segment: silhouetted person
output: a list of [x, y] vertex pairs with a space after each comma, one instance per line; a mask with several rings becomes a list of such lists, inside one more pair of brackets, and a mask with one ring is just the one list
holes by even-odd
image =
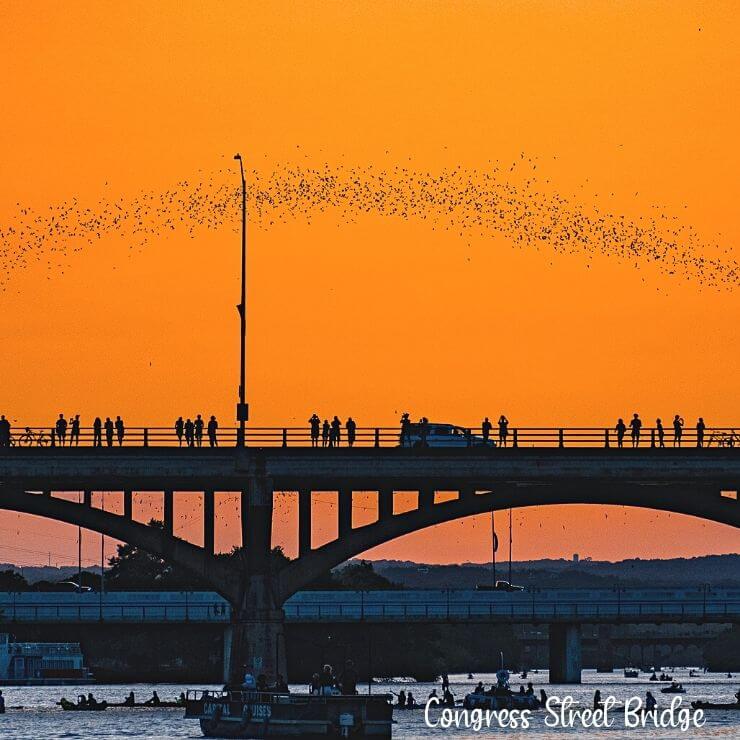
[[442, 688], [443, 692], [447, 690], [450, 686], [448, 674], [447, 673], [443, 673], [441, 678], [442, 680]]
[[454, 696], [448, 688], [443, 690], [443, 698], [442, 705], [448, 707], [455, 707], [455, 701]]
[[416, 701], [411, 692], [410, 691], [407, 695], [406, 703], [406, 707], [410, 709], [414, 709], [416, 705]]
[[356, 430], [357, 428], [356, 423], [350, 415], [345, 423], [345, 427], [347, 431], [347, 438], [349, 447], [353, 447], [356, 437]]
[[544, 689], [540, 689], [540, 698], [539, 700], [542, 707], [545, 707], [547, 702], [547, 695]]
[[218, 423], [215, 416], [211, 415], [207, 426], [207, 430], [209, 441], [210, 447], [218, 447], [217, 435]]
[[135, 704], [135, 696], [133, 691], [130, 691], [129, 695], [128, 695], [124, 701], [124, 706], [129, 707], [133, 707]]
[[424, 416], [420, 419], [419, 423], [419, 427], [420, 443], [422, 447], [427, 447], [427, 440], [429, 432], [429, 422], [428, 418]]
[[601, 692], [597, 689], [594, 694], [593, 701], [593, 709], [596, 710], [603, 709], [603, 705], [601, 697]]
[[400, 434], [399, 443], [401, 447], [410, 443], [410, 420], [409, 413], [403, 413], [401, 418], [400, 427]]
[[481, 424], [482, 434], [484, 441], [487, 442], [493, 427], [493, 426], [488, 417], [486, 416]]
[[60, 413], [55, 425], [56, 436], [60, 446], [64, 446], [65, 442], [68, 423], [64, 418], [63, 414]]
[[499, 434], [499, 442], [501, 446], [506, 447], [507, 443], [508, 430], [509, 420], [502, 414], [498, 420]]
[[201, 448], [203, 435], [204, 423], [201, 414], [198, 414], [194, 423], [194, 427], [195, 441], [197, 446]]
[[656, 701], [652, 693], [648, 690], [646, 693], [645, 710], [649, 712], [656, 710]]
[[622, 418], [619, 418], [617, 423], [615, 429], [617, 433], [617, 439], [618, 447], [621, 448], [623, 447], [623, 443], [624, 437], [626, 430], [626, 426]]
[[118, 442], [119, 446], [122, 446], [125, 434], [125, 428], [124, 423], [120, 415], [116, 417], [115, 428]]
[[662, 448], [665, 447], [664, 440], [664, 434], [665, 434], [661, 419], [657, 417], [656, 422], [656, 428], [658, 436], [658, 446]]
[[282, 675], [283, 674], [277, 674], [274, 690], [278, 693], [289, 693], [289, 688], [287, 683]]
[[676, 446], [680, 447], [681, 445], [682, 429], [683, 431], [684, 422], [683, 418], [676, 414], [673, 421], [674, 437], [673, 446], [676, 447]]
[[6, 710], [5, 703], [5, 698], [4, 698], [2, 690], [0, 690], [0, 714], [4, 714]]
[[106, 438], [106, 443], [108, 447], [112, 447], [113, 443], [114, 425], [110, 417], [106, 417], [104, 427]]
[[633, 448], [638, 447], [640, 438], [640, 434], [642, 423], [637, 413], [634, 413], [631, 421], [630, 422], [631, 433], [632, 443]]
[[189, 417], [185, 423], [184, 428], [186, 445], [189, 447], [194, 447], [194, 431], [195, 427], [191, 419]]
[[156, 691], [153, 691], [153, 696], [143, 703], [147, 706], [159, 706], [161, 702]]
[[528, 682], [527, 685], [526, 693], [529, 697], [534, 695], [534, 690], [532, 682]]
[[102, 422], [100, 417], [96, 417], [93, 423], [93, 447], [102, 447]]
[[10, 445], [11, 427], [9, 422], [4, 415], [0, 415], [0, 447], [9, 447]]
[[341, 422], [335, 414], [331, 423], [331, 427], [329, 445], [331, 447], [335, 446], [339, 446], [340, 442], [341, 426]]
[[178, 446], [182, 446], [183, 437], [184, 431], [184, 423], [183, 418], [181, 415], [176, 421], [174, 427], [175, 433], [177, 437], [178, 441]]
[[77, 446], [79, 445], [80, 430], [80, 419], [79, 414], [75, 414], [75, 415], [71, 421], [70, 446], [74, 445]]
[[406, 694], [404, 690], [403, 689], [399, 691], [398, 695], [397, 704], [399, 708], [405, 708], [406, 704]]
[[309, 419], [310, 429], [311, 447], [318, 447], [320, 434], [320, 428], [321, 424], [320, 419], [315, 412]]
[[329, 424], [328, 420], [325, 419], [322, 426], [322, 447], [326, 447], [329, 443], [329, 440], [331, 428]]
[[700, 417], [697, 422], [696, 429], [697, 447], [702, 448], [704, 443], [705, 425], [704, 421], [702, 417]]

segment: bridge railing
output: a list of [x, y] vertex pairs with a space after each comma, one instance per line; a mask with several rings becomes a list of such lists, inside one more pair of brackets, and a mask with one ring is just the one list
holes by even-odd
[[131, 622], [135, 623], [142, 622], [229, 622], [231, 618], [231, 610], [228, 604], [221, 602], [207, 604], [178, 601], [163, 603], [107, 603], [103, 600], [98, 603], [47, 602], [40, 604], [8, 603], [0, 603], [0, 622], [94, 622], [98, 621]]
[[585, 621], [589, 619], [622, 619], [660, 617], [695, 619], [726, 617], [732, 622], [740, 616], [740, 601], [673, 601], [618, 602], [556, 601], [489, 603], [441, 601], [437, 603], [391, 603], [288, 604], [284, 606], [286, 617], [294, 621], [329, 621], [334, 620], [361, 621], [365, 620], [374, 621], [478, 620], [492, 618], [540, 621], [570, 619]]
[[[734, 427], [710, 427], [701, 434], [693, 428], [683, 430], [679, 440], [671, 429], [665, 429], [662, 434], [654, 427], [643, 427], [638, 438], [633, 438], [629, 431], [621, 435], [613, 427], [510, 427], [504, 437], [496, 430], [487, 435], [480, 427], [454, 427], [446, 434], [430, 433], [424, 438], [416, 431], [402, 440], [399, 427], [357, 427], [352, 440], [342, 427], [338, 444], [323, 435], [312, 437], [310, 427], [247, 427], [245, 443], [250, 447], [314, 447], [318, 449], [331, 449], [337, 447], [377, 448], [382, 447], [495, 449], [500, 448], [671, 448], [675, 447], [740, 448], [740, 435]], [[78, 436], [69, 430], [61, 437], [54, 427], [32, 426], [16, 426], [11, 429], [9, 448], [56, 448], [95, 447], [115, 449], [122, 447], [179, 447], [186, 450], [237, 446], [237, 427], [221, 427], [211, 438], [206, 429], [190, 438], [178, 435], [173, 427], [126, 427], [120, 437], [117, 431], [97, 433], [92, 427], [81, 427]]]

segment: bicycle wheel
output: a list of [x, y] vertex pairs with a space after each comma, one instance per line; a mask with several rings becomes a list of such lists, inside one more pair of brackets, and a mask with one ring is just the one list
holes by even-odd
[[20, 437], [18, 442], [19, 446], [24, 447], [31, 446], [35, 438], [32, 433], [25, 433]]
[[41, 433], [36, 437], [36, 445], [40, 447], [46, 447], [49, 443], [49, 438], [45, 434]]

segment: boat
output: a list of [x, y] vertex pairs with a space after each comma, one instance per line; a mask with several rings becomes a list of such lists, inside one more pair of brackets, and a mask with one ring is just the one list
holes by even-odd
[[108, 706], [107, 702], [103, 701], [92, 704], [76, 702], [76, 703], [70, 701], [63, 697], [58, 703], [64, 711], [102, 711], [106, 710]]
[[661, 693], [666, 694], [677, 694], [686, 693], [686, 691], [681, 684], [673, 682], [670, 686], [660, 689]]
[[185, 717], [199, 720], [202, 733], [205, 737], [238, 738], [300, 738], [304, 740], [317, 740], [336, 737], [368, 738], [390, 740], [392, 733], [392, 698], [391, 694], [365, 695], [327, 695], [299, 694], [226, 689], [221, 691], [201, 690], [189, 690], [186, 696]]
[[625, 668], [624, 671], [624, 677], [627, 678], [638, 678], [639, 676], [639, 670], [630, 668]]
[[511, 691], [509, 684], [510, 673], [502, 667], [496, 674], [497, 684], [493, 691], [485, 692], [480, 689], [465, 695], [462, 706], [466, 709], [498, 710], [503, 709], [537, 709], [542, 707], [538, 698], [533, 694], [520, 693]]
[[706, 709], [729, 710], [740, 710], [740, 701], [732, 703], [717, 703], [698, 700], [691, 702], [692, 708], [706, 710]]
[[15, 642], [8, 633], [0, 633], [0, 686], [59, 685], [88, 685], [96, 682], [84, 664], [84, 657], [79, 643], [59, 643]]
[[124, 702], [110, 703], [106, 703], [109, 708], [147, 709], [170, 708], [185, 708], [185, 702], [175, 701], [160, 701], [160, 704], [149, 704], [142, 702], [133, 704]]

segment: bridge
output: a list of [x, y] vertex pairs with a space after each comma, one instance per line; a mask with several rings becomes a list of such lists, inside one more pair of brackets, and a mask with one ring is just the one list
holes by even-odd
[[[507, 448], [484, 446], [471, 431], [460, 428], [456, 445], [398, 447], [398, 430], [363, 432], [362, 445], [313, 449], [306, 429], [297, 440], [287, 430], [275, 429], [263, 446], [180, 447], [169, 438], [159, 445], [157, 436], [144, 428], [138, 440], [132, 431], [120, 447], [61, 446], [19, 446], [0, 448], [0, 508], [67, 522], [129, 543], [191, 570], [232, 605], [234, 677], [243, 664], [258, 665], [267, 673], [285, 672], [284, 651], [274, 647], [284, 641], [282, 633], [288, 599], [332, 567], [375, 546], [417, 530], [470, 515], [511, 508], [561, 504], [605, 504], [648, 508], [694, 516], [736, 527], [740, 526], [738, 495], [740, 476], [740, 447], [703, 441], [701, 448], [687, 431], [682, 448], [644, 445], [633, 448], [618, 448], [609, 430], [540, 430], [512, 433]], [[274, 491], [298, 491], [297, 558], [275, 573], [270, 558]], [[214, 556], [214, 492], [240, 492], [243, 559], [239, 564]], [[174, 536], [174, 491], [203, 496], [203, 548]], [[338, 539], [316, 548], [312, 547], [312, 495], [324, 491], [338, 491]], [[132, 492], [158, 492], [162, 494], [165, 528], [158, 531], [133, 519]], [[364, 526], [354, 526], [352, 497], [357, 492], [377, 491], [377, 520]], [[122, 500], [122, 515], [92, 507], [92, 491], [118, 491]], [[571, 624], [562, 622], [551, 636], [551, 643], [565, 646], [559, 653], [567, 654], [576, 639]], [[417, 492], [417, 508], [398, 513], [393, 502], [395, 492]], [[65, 492], [81, 493], [79, 504], [56, 495]], [[251, 429], [246, 441], [252, 445], [264, 431]]]
[[[397, 622], [440, 623], [522, 624], [585, 623], [591, 624], [740, 623], [740, 589], [598, 589], [554, 589], [516, 592], [452, 590], [301, 591], [291, 596], [283, 605], [286, 621], [300, 623], [393, 623]], [[165, 623], [230, 624], [232, 617], [231, 604], [216, 592], [192, 591], [137, 591], [112, 593], [0, 592], [0, 630], [4, 624], [79, 623]]]

